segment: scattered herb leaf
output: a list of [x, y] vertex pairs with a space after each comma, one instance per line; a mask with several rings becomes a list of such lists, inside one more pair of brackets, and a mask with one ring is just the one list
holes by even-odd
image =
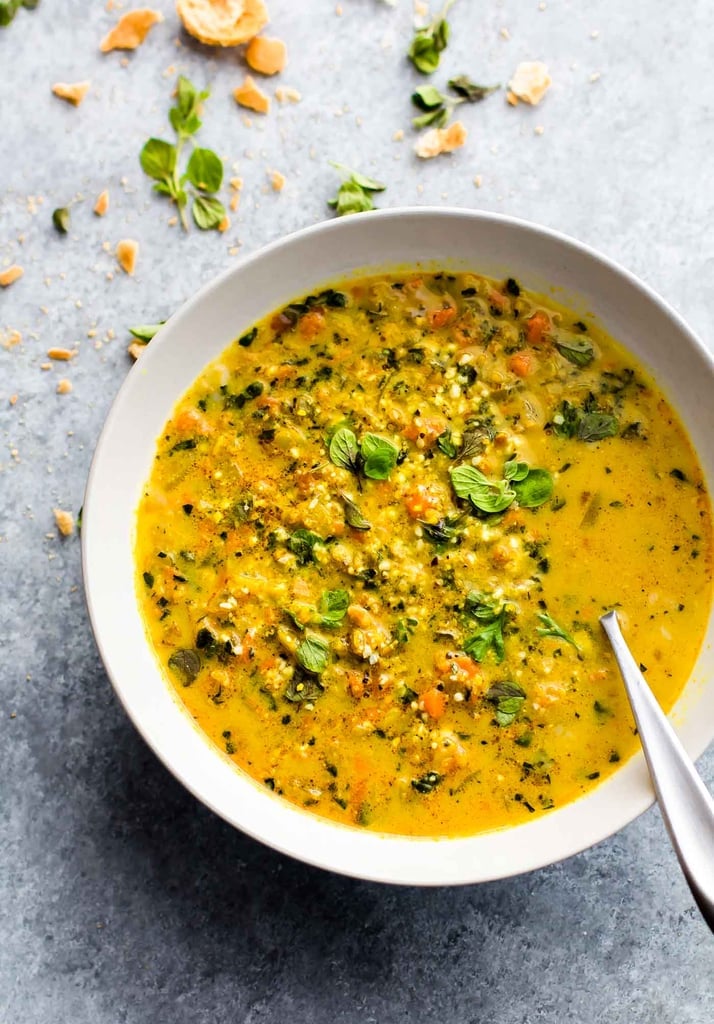
[[495, 705], [495, 717], [499, 726], [508, 726], [514, 721], [524, 702], [526, 697], [525, 691], [516, 683], [508, 681], [504, 681], [491, 686], [486, 695], [486, 700]]
[[313, 634], [308, 634], [296, 648], [295, 655], [300, 666], [308, 672], [317, 675], [322, 674], [327, 667], [329, 656], [329, 645], [319, 637]]
[[579, 652], [578, 645], [571, 635], [565, 630], [547, 613], [544, 612], [537, 615], [542, 624], [536, 631], [539, 636], [560, 639], [572, 645]]

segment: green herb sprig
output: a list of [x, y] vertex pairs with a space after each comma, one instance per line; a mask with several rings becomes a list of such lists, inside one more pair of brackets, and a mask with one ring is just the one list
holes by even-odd
[[525, 691], [516, 683], [509, 681], [495, 683], [486, 693], [486, 700], [495, 705], [495, 718], [499, 726], [504, 727], [510, 725], [516, 718], [526, 698]]
[[[202, 104], [210, 95], [208, 90], [199, 91], [185, 76], [179, 76], [176, 93], [176, 105], [169, 110], [169, 120], [177, 136], [174, 144], [158, 138], [151, 137], [141, 150], [140, 163], [145, 173], [155, 181], [154, 190], [171, 198], [176, 204], [184, 231], [188, 229], [187, 206], [191, 197], [191, 212], [195, 223], [202, 231], [217, 228], [226, 216], [225, 206], [214, 195], [220, 190], [223, 179], [223, 163], [216, 153], [209, 149], [196, 147], [192, 151], [184, 171], [181, 171], [181, 157], [184, 146], [203, 125], [199, 115]], [[187, 183], [193, 187], [191, 193], [186, 187]]]
[[380, 192], [386, 190], [386, 185], [350, 169], [339, 163], [331, 162], [332, 166], [343, 176], [343, 181], [339, 188], [336, 196], [328, 201], [328, 205], [336, 210], [337, 216], [341, 216], [374, 210], [373, 193]]
[[33, 10], [38, 6], [40, 0], [0, 0], [0, 27], [7, 27], [13, 20], [18, 11], [22, 8]]
[[429, 126], [444, 127], [449, 121], [457, 106], [466, 102], [479, 102], [498, 89], [500, 85], [484, 86], [471, 82], [466, 75], [449, 81], [448, 86], [458, 94], [454, 97], [443, 93], [433, 85], [427, 85], [417, 88], [412, 95], [412, 103], [424, 112], [412, 120], [413, 126], [418, 129]]
[[439, 65], [441, 53], [447, 48], [450, 32], [450, 26], [445, 17], [456, 0], [447, 0], [442, 9], [429, 24], [416, 30], [410, 45], [407, 56], [417, 70], [423, 74], [432, 74]]
[[128, 328], [130, 334], [143, 344], [148, 344], [160, 329], [164, 325], [166, 321], [159, 321], [158, 323], [152, 324], [143, 324]]
[[452, 485], [458, 497], [469, 500], [476, 510], [488, 514], [495, 514], [506, 510], [516, 499], [522, 507], [535, 508], [543, 504], [551, 497], [554, 487], [552, 475], [545, 469], [532, 469], [525, 463], [511, 459], [504, 465], [504, 479], [492, 481], [476, 468], [470, 465], [459, 465], [450, 469]]
[[[359, 443], [355, 434], [349, 427], [341, 427], [335, 431], [330, 440], [328, 450], [330, 459], [334, 464], [355, 474], [361, 490], [361, 476], [376, 480], [387, 480], [397, 463], [399, 448], [389, 440], [372, 433], [365, 433]], [[369, 527], [361, 525], [357, 529], [365, 529]]]
[[574, 647], [576, 651], [580, 651], [577, 643], [569, 633], [562, 627], [547, 613], [539, 613], [538, 617], [542, 624], [536, 631], [539, 636], [560, 639]]
[[466, 639], [463, 646], [464, 652], [476, 661], [483, 662], [489, 651], [493, 651], [495, 661], [499, 664], [504, 660], [505, 654], [504, 627], [506, 623], [508, 612], [506, 604], [500, 606], [485, 595], [475, 592], [468, 594], [465, 603], [465, 614], [475, 620], [482, 627]]

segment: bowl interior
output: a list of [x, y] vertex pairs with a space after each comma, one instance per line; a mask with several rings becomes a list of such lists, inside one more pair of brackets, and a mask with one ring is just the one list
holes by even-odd
[[[105, 425], [93, 460], [84, 506], [82, 545], [88, 607], [99, 648], [114, 688], [136, 726], [164, 763], [199, 799], [240, 829], [276, 848], [311, 863], [354, 876], [407, 884], [452, 884], [484, 881], [530, 870], [582, 850], [624, 826], [653, 801], [644, 758], [639, 754], [588, 795], [545, 816], [512, 828], [459, 839], [424, 839], [382, 835], [334, 824], [287, 803], [243, 774], [198, 730], [165, 681], [147, 641], [134, 592], [133, 541], [135, 509], [154, 454], [155, 441], [178, 398], [208, 362], [257, 319], [293, 299], [344, 277], [403, 266], [469, 269], [497, 277], [514, 276], [528, 288], [550, 295], [582, 314], [593, 315], [653, 373], [681, 417], [698, 452], [711, 493], [714, 476], [714, 405], [711, 401], [713, 370], [711, 357], [672, 310], [632, 276], [576, 242], [522, 221], [468, 211], [422, 209], [387, 211], [322, 224], [282, 240], [228, 271], [184, 306], [153, 341], [124, 383]], [[688, 751], [697, 757], [714, 736], [714, 624], [710, 615], [708, 633], [690, 681], [671, 715]]]

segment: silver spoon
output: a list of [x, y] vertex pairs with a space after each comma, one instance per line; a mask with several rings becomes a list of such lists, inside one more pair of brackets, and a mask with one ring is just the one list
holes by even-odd
[[698, 907], [714, 933], [714, 802], [635, 662], [620, 629], [616, 611], [612, 610], [601, 617], [600, 621], [611, 644], [631, 705], [660, 809], [682, 869]]

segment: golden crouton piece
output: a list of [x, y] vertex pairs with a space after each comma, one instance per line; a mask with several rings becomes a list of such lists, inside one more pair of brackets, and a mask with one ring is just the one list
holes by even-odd
[[108, 190], [104, 190], [99, 195], [94, 206], [94, 213], [98, 216], [103, 216], [107, 213], [109, 206], [109, 194]]
[[426, 159], [435, 157], [443, 153], [449, 153], [463, 146], [467, 137], [467, 132], [462, 122], [457, 121], [444, 129], [432, 129], [423, 134], [417, 141], [415, 148], [416, 154], [421, 158]]
[[268, 14], [263, 0], [177, 0], [177, 11], [186, 31], [201, 42], [208, 45], [227, 47], [239, 45], [253, 38], [268, 22]]
[[100, 51], [107, 52], [118, 49], [125, 50], [133, 50], [142, 44], [151, 28], [156, 24], [162, 22], [164, 18], [162, 12], [146, 8], [131, 10], [123, 15], [115, 26], [102, 40], [100, 44]]
[[74, 531], [74, 518], [72, 513], [60, 509], [54, 508], [53, 512], [55, 520], [59, 533], [64, 537], [72, 535]]
[[24, 270], [21, 266], [14, 264], [0, 272], [0, 287], [8, 287], [21, 277], [23, 276]]
[[247, 75], [243, 84], [235, 89], [233, 94], [235, 100], [238, 104], [263, 114], [268, 114], [270, 107], [270, 98], [259, 89], [252, 76]]
[[543, 98], [552, 83], [546, 64], [540, 62], [522, 62], [517, 67], [513, 77], [509, 83], [509, 91], [507, 95], [507, 100], [511, 105], [515, 105], [514, 101], [522, 100], [532, 105], [537, 105]]
[[120, 267], [126, 273], [131, 276], [134, 272], [138, 255], [139, 245], [137, 241], [130, 239], [125, 239], [118, 242], [116, 249], [116, 257]]
[[245, 57], [247, 62], [252, 69], [263, 75], [273, 75], [279, 73], [285, 68], [287, 61], [287, 49], [285, 44], [281, 39], [256, 36], [249, 44], [246, 50]]
[[85, 97], [90, 87], [90, 80], [76, 83], [65, 83], [61, 82], [55, 83], [52, 87], [52, 92], [58, 97], [70, 103], [75, 106], [79, 106]]

